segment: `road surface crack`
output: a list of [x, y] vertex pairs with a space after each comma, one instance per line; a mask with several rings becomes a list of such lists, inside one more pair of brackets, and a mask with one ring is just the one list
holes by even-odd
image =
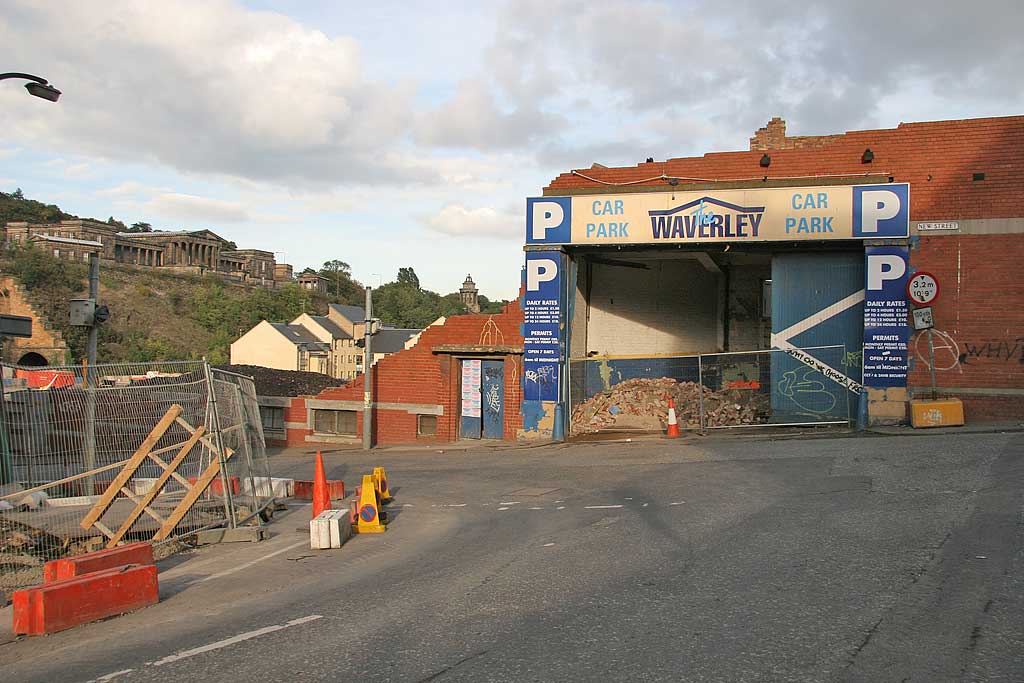
[[428, 683], [451, 671], [465, 663], [484, 655], [488, 653], [490, 650], [485, 650], [478, 653], [466, 657], [452, 665], [445, 668], [438, 672], [420, 680], [416, 683]]

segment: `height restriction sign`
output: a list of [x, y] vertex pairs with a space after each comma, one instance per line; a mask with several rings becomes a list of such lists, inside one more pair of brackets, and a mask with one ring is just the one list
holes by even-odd
[[930, 304], [936, 300], [939, 292], [939, 287], [936, 279], [932, 274], [922, 271], [918, 271], [907, 281], [907, 291], [909, 299], [915, 304], [922, 306]]

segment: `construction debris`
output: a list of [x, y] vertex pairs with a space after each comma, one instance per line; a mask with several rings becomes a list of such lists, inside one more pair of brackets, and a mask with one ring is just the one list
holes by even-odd
[[337, 379], [321, 373], [283, 370], [247, 365], [225, 365], [217, 367], [223, 370], [247, 376], [252, 377], [255, 383], [257, 394], [263, 396], [292, 396], [315, 395], [328, 388], [345, 386], [347, 380]]
[[768, 396], [756, 390], [737, 388], [724, 389], [717, 392], [693, 382], [678, 382], [674, 379], [662, 377], [656, 379], [638, 378], [627, 380], [599, 393], [577, 406], [572, 415], [571, 430], [572, 435], [598, 432], [605, 429], [618, 428], [664, 429], [667, 425], [670, 397], [674, 402], [680, 428], [701, 429], [701, 398], [703, 398], [704, 427], [715, 427], [765, 423], [770, 416], [770, 401]]

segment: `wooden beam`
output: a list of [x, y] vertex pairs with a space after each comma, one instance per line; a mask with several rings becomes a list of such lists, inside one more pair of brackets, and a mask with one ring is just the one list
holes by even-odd
[[[140, 503], [141, 498], [135, 494], [126, 487], [122, 487], [121, 493], [130, 500], [137, 505]], [[160, 516], [151, 508], [147, 506], [148, 507], [144, 507], [144, 512], [152, 518], [162, 525], [165, 520]]]
[[[195, 484], [169, 516], [164, 524], [153, 537], [153, 540], [162, 540], [170, 534], [178, 523], [191, 508], [220, 471], [220, 464], [219, 459], [214, 459], [198, 479]], [[228, 447], [225, 451], [225, 463], [229, 460], [235, 452]]]
[[183, 446], [162, 474], [158, 477], [149, 491], [142, 495], [141, 499], [115, 534], [108, 543], [107, 548], [113, 548], [128, 531], [142, 513], [158, 494], [176, 469], [190, 452], [205, 432], [205, 428], [200, 427]]
[[118, 462], [86, 471], [75, 475], [41, 485], [26, 489], [2, 496], [0, 496], [0, 500], [7, 500], [22, 497], [28, 494], [57, 486], [66, 483], [68, 483], [106, 471], [112, 470], [125, 465], [129, 460], [123, 460]]
[[174, 403], [154, 427], [121, 471], [80, 523], [81, 528], [88, 529], [97, 522], [117, 495], [121, 487], [125, 485], [162, 437], [182, 412], [182, 407]]

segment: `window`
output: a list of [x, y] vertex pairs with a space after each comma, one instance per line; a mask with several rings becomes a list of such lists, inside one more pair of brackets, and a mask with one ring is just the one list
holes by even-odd
[[436, 436], [437, 432], [437, 416], [433, 415], [425, 415], [421, 414], [417, 416], [417, 436]]
[[60, 250], [56, 248], [54, 249], [53, 250], [53, 256], [56, 258], [60, 258]]
[[348, 436], [357, 436], [357, 413], [353, 410], [335, 410], [313, 409], [314, 432], [322, 434], [332, 434]]
[[282, 407], [264, 406], [259, 406], [260, 416], [261, 416], [262, 426], [265, 431], [284, 431], [284, 410]]

